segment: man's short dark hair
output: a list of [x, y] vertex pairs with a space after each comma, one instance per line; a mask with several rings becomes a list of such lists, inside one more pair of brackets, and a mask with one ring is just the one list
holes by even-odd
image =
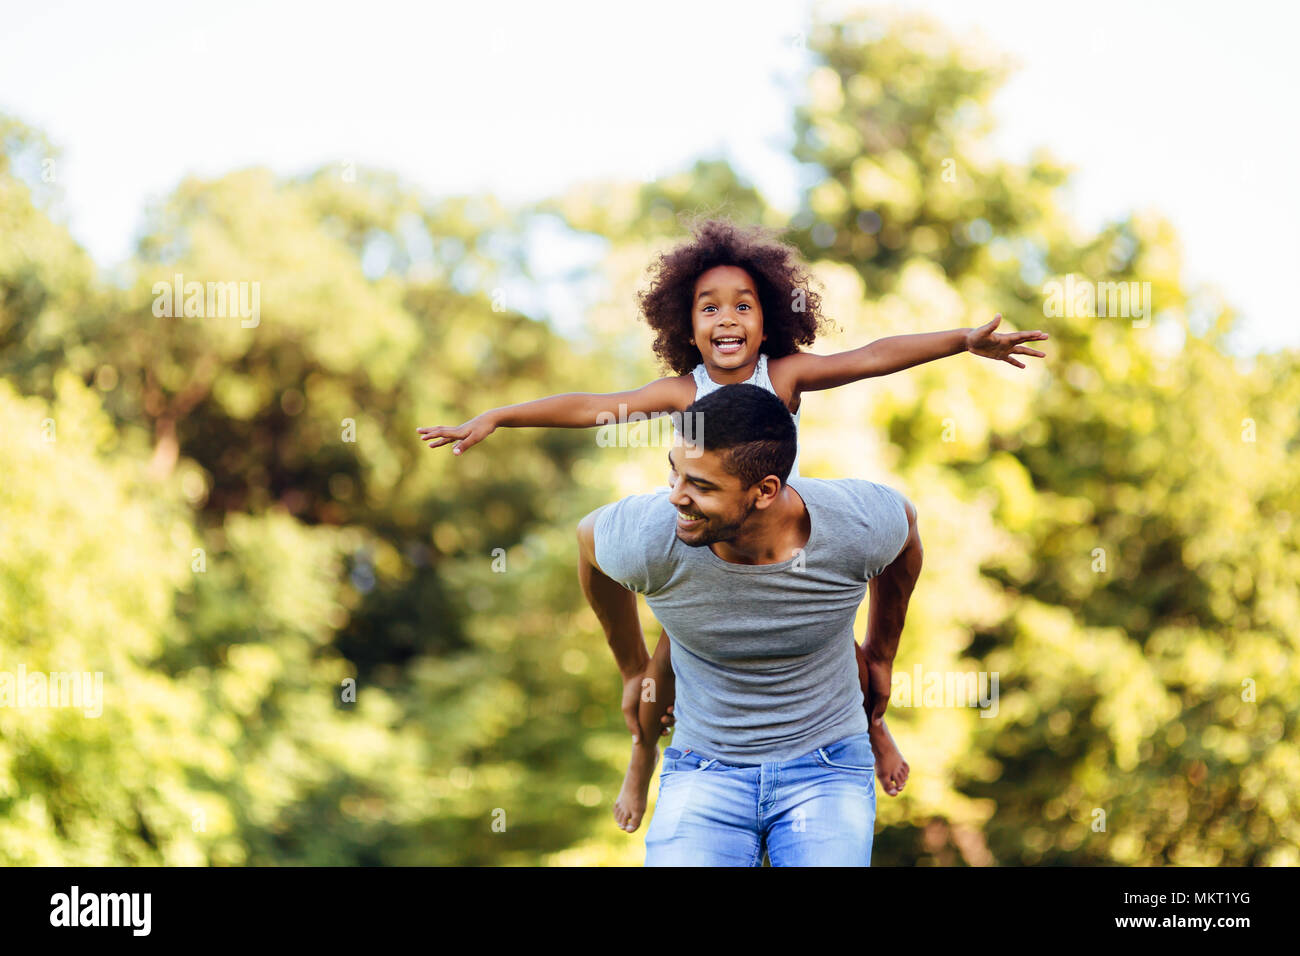
[[685, 409], [686, 420], [699, 423], [693, 434], [685, 433], [682, 438], [707, 451], [721, 451], [724, 468], [741, 480], [743, 487], [749, 488], [768, 475], [776, 475], [784, 485], [793, 466], [797, 451], [797, 433], [792, 416], [783, 401], [771, 392], [750, 383], [724, 386], [698, 399]]

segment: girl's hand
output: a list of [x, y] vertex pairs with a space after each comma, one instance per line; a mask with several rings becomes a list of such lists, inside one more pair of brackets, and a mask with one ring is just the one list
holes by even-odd
[[456, 427], [441, 426], [417, 428], [422, 439], [429, 443], [430, 450], [457, 440], [457, 443], [453, 448], [453, 454], [459, 455], [487, 437], [496, 429], [497, 424], [492, 412], [486, 412]]
[[998, 333], [993, 332], [1002, 319], [999, 312], [990, 322], [969, 332], [966, 341], [967, 350], [974, 354], [991, 359], [1005, 361], [1020, 368], [1025, 368], [1024, 364], [1011, 356], [1019, 354], [1045, 358], [1045, 353], [1027, 347], [1019, 343], [1032, 340], [1044, 340], [1049, 337], [1047, 333], [1037, 330], [1024, 332]]

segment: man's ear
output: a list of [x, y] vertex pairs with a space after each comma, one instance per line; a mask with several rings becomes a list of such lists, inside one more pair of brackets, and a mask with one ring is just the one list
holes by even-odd
[[765, 509], [774, 503], [781, 492], [782, 484], [776, 476], [770, 475], [762, 479], [754, 486], [758, 493], [758, 497], [754, 506], [759, 509]]

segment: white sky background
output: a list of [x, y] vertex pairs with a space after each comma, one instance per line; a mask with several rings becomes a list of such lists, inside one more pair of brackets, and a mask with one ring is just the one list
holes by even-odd
[[[185, 4], [139, 0], [114, 4], [53, 1], [7, 5], [0, 17], [0, 108], [43, 130], [64, 153], [56, 172], [72, 232], [106, 268], [130, 256], [146, 200], [166, 195], [188, 173], [212, 176], [253, 164], [291, 175], [342, 160], [394, 170], [436, 195], [486, 189], [512, 201], [539, 198], [585, 180], [615, 176], [641, 179], [675, 170], [699, 156], [725, 156], [779, 206], [793, 210], [797, 178], [789, 153], [791, 105], [800, 94], [802, 58], [791, 38], [807, 26], [807, 2], [664, 0], [635, 5], [603, 2], [276, 3], [272, 0]], [[1250, 350], [1300, 345], [1300, 309], [1289, 290], [1300, 261], [1300, 187], [1297, 183], [1300, 5], [1265, 2], [1087, 2], [912, 0], [896, 5], [929, 12], [954, 33], [975, 33], [1021, 64], [995, 102], [998, 152], [1019, 161], [1040, 144], [1077, 169], [1068, 208], [1091, 227], [1135, 208], [1155, 207], [1171, 218], [1183, 238], [1189, 282], [1212, 282], [1242, 313], [1241, 347]]]

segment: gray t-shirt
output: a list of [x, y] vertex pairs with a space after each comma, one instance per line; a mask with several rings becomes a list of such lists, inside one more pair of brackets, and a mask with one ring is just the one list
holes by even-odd
[[796, 478], [789, 482], [810, 511], [811, 533], [803, 552], [779, 564], [745, 565], [723, 561], [708, 547], [689, 547], [675, 537], [676, 510], [664, 492], [631, 496], [604, 508], [598, 515], [594, 536], [596, 563], [605, 575], [646, 597], [648, 604], [669, 635], [676, 690], [674, 744], [732, 763], [752, 764], [787, 761], [868, 729], [854, 649], [853, 623], [870, 579], [896, 559], [909, 534], [903, 496], [889, 487], [862, 480]]

